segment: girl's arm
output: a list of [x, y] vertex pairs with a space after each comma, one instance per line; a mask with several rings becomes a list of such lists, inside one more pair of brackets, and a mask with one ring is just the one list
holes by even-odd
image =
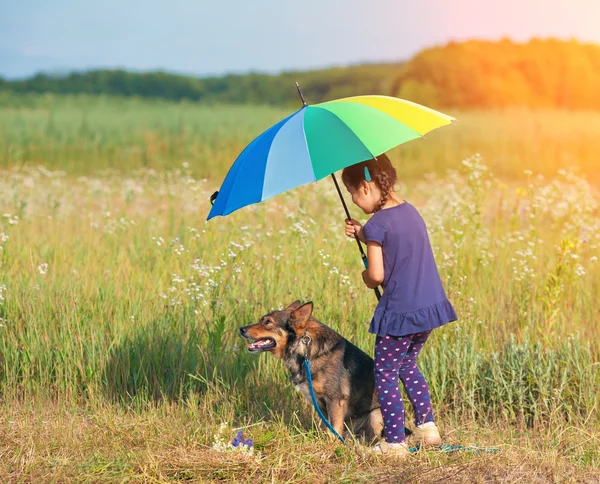
[[384, 277], [384, 271], [382, 247], [379, 243], [372, 241], [367, 241], [367, 249], [368, 267], [362, 274], [365, 285], [370, 288], [373, 289], [382, 284]]

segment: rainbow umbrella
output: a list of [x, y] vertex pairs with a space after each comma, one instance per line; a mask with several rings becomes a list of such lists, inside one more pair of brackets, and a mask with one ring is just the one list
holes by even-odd
[[[430, 131], [453, 122], [454, 118], [418, 104], [397, 98], [373, 95], [350, 97], [308, 106], [299, 87], [296, 83], [303, 107], [262, 133], [245, 148], [232, 165], [219, 191], [211, 196], [212, 208], [208, 215], [207, 220], [219, 215], [224, 216], [245, 206], [263, 201], [290, 189], [319, 180], [329, 175], [333, 178], [348, 219], [350, 215], [345, 203], [334, 173], [346, 167], [375, 157], [402, 143], [421, 137]], [[367, 258], [357, 238], [365, 266]]]

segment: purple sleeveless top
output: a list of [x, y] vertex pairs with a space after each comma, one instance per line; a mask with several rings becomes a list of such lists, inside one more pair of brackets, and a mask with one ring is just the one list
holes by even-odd
[[363, 228], [364, 241], [375, 241], [382, 245], [384, 269], [384, 291], [376, 309], [370, 325], [369, 332], [381, 336], [386, 335], [403, 336], [433, 329], [457, 319], [456, 314], [444, 291], [434, 258], [425, 223], [417, 209], [407, 201], [397, 206], [381, 210], [375, 213]]

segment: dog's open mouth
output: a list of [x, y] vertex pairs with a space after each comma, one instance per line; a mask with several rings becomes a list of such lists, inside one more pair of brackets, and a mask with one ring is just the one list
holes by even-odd
[[266, 351], [275, 348], [277, 342], [273, 338], [267, 337], [258, 339], [247, 345], [248, 351], [253, 352], [257, 352]]

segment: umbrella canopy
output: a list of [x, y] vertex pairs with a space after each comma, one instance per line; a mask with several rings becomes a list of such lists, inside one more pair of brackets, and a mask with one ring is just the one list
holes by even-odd
[[319, 180], [343, 168], [375, 157], [402, 143], [421, 137], [431, 130], [451, 123], [454, 118], [421, 105], [397, 98], [373, 95], [351, 97], [303, 107], [267, 130], [251, 142], [237, 158], [228, 173], [217, 195], [207, 220], [219, 215], [223, 216], [245, 206], [265, 200], [295, 187]]

